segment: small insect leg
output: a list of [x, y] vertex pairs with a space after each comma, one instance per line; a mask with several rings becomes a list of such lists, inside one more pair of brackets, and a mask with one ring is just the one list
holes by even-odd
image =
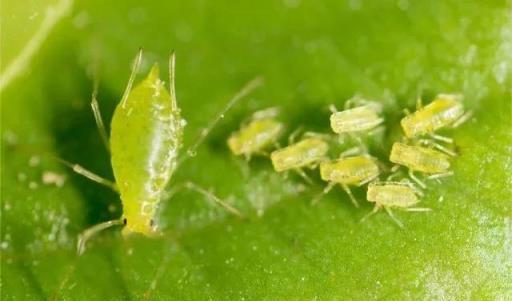
[[108, 228], [118, 225], [123, 225], [126, 221], [119, 219], [115, 220], [112, 220], [101, 223], [88, 228], [81, 233], [78, 238], [77, 245], [77, 252], [79, 256], [82, 255], [85, 250], [86, 244], [89, 239], [94, 236], [98, 233]]
[[313, 183], [310, 177], [301, 169], [299, 168], [297, 168], [293, 170], [295, 171], [295, 172], [305, 180], [308, 184], [312, 185]]
[[339, 158], [341, 159], [349, 156], [356, 155], [361, 153], [361, 149], [358, 147], [353, 147], [346, 150], [339, 154]]
[[473, 115], [473, 111], [469, 111], [464, 114], [451, 125], [452, 128], [455, 128], [461, 125], [470, 119]]
[[362, 223], [364, 222], [370, 217], [377, 213], [380, 209], [381, 208], [377, 205], [375, 205], [372, 211], [367, 214], [362, 218], [361, 218], [359, 222]]
[[77, 164], [74, 164], [59, 158], [58, 160], [70, 168], [75, 172], [93, 181], [110, 188], [116, 192], [118, 192], [118, 189], [115, 183], [96, 174], [92, 172]]
[[448, 171], [450, 172], [440, 173], [434, 174], [427, 177], [427, 179], [437, 179], [445, 177], [452, 176], [454, 174], [453, 171]]
[[141, 64], [142, 58], [143, 50], [141, 47], [132, 65], [131, 72], [128, 82], [121, 101], [122, 106], [124, 109], [126, 101], [131, 91], [133, 83], [138, 72]]
[[414, 207], [412, 208], [408, 208], [404, 209], [405, 211], [414, 212], [429, 212], [433, 210], [430, 208]]
[[102, 117], [98, 102], [97, 100], [98, 86], [97, 82], [95, 82], [92, 95], [91, 106], [99, 134], [107, 150], [110, 150], [108, 137]]
[[301, 126], [299, 127], [291, 133], [288, 139], [288, 144], [290, 145], [294, 143], [295, 143], [296, 140], [298, 136], [299, 136], [303, 129], [303, 126]]
[[418, 95], [417, 99], [416, 100], [416, 110], [418, 110], [422, 108], [423, 106], [422, 102], [422, 98], [421, 95]]
[[217, 204], [221, 206], [229, 212], [239, 217], [239, 218], [243, 218], [245, 217], [240, 211], [229, 204], [225, 202], [215, 195], [198, 185], [192, 182], [184, 182], [184, 187], [188, 189], [196, 192], [203, 195]]
[[353, 195], [350, 189], [347, 184], [343, 184], [341, 185], [345, 192], [348, 194], [351, 201], [357, 209], [359, 206], [358, 202]]
[[335, 182], [329, 182], [329, 184], [325, 187], [323, 191], [313, 198], [311, 202], [311, 205], [315, 205], [321, 200], [323, 196], [329, 192], [336, 184]]
[[404, 226], [400, 220], [399, 220], [395, 217], [390, 209], [386, 207], [384, 207], [385, 210], [390, 217], [400, 228], [404, 228]]
[[417, 177], [416, 177], [411, 169], [410, 168], [408, 174], [410, 178], [414, 181], [423, 189], [425, 189], [427, 187], [426, 184]]
[[334, 104], [330, 104], [332, 105], [329, 105], [329, 109], [331, 113], [335, 113], [338, 112], [338, 111]]
[[359, 147], [362, 153], [368, 153], [368, 150], [366, 146], [363, 142], [360, 136], [356, 135], [352, 133], [349, 133], [349, 136], [359, 144]]

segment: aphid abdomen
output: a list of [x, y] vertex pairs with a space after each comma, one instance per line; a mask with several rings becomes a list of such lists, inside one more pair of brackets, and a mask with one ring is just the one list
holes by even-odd
[[126, 101], [119, 104], [114, 113], [111, 125], [111, 157], [113, 170], [122, 199], [124, 216], [127, 221], [123, 233], [138, 232], [149, 235], [153, 232], [152, 224], [157, 206], [160, 201], [162, 194], [176, 167], [178, 152], [181, 145], [184, 122], [181, 118], [179, 110], [174, 107], [170, 96], [159, 77], [159, 70], [156, 64], [145, 80], [132, 89]]
[[252, 121], [250, 124], [244, 127], [237, 132], [230, 136], [227, 143], [231, 151], [236, 155], [248, 154], [248, 155], [260, 152], [275, 142], [282, 132], [283, 128], [282, 123], [272, 119], [258, 119]]
[[459, 100], [460, 97], [456, 95], [445, 94], [441, 94], [436, 97], [436, 99], [429, 104], [410, 115], [404, 117], [400, 122], [405, 134], [409, 138], [413, 138], [433, 132], [441, 128], [451, 124], [464, 114], [464, 109], [462, 104]]
[[340, 134], [350, 132], [357, 132], [369, 130], [375, 127], [384, 121], [379, 117], [376, 111], [370, 106], [366, 105], [338, 112], [333, 113], [330, 117], [330, 122], [332, 130], [336, 133]]
[[316, 138], [307, 138], [297, 143], [275, 151], [271, 152], [271, 160], [275, 170], [278, 172], [304, 167], [316, 163], [325, 157], [328, 151], [328, 144], [323, 140]]
[[370, 202], [376, 203], [376, 205], [383, 207], [394, 207], [405, 208], [410, 207], [418, 203], [419, 199], [412, 188], [406, 185], [398, 183], [394, 183], [384, 182], [385, 183], [371, 184], [368, 186], [367, 195], [367, 200]]
[[332, 162], [324, 162], [320, 164], [320, 171], [321, 177], [324, 181], [333, 182], [350, 185], [359, 183], [368, 179], [376, 177], [379, 173], [379, 169], [376, 163], [372, 159], [362, 156], [355, 156], [342, 159]]
[[435, 173], [443, 173], [448, 171], [450, 167], [449, 157], [438, 151], [429, 148], [418, 146], [413, 146], [397, 142], [393, 144], [390, 156], [390, 160], [391, 162], [405, 166], [412, 170], [421, 172], [434, 174]]

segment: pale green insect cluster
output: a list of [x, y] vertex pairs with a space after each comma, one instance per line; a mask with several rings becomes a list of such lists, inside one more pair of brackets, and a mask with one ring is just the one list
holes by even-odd
[[[429, 211], [429, 208], [416, 207], [427, 185], [414, 172], [421, 173], [425, 179], [437, 179], [452, 175], [450, 159], [456, 153], [444, 144], [453, 144], [453, 139], [436, 134], [437, 130], [449, 127], [456, 128], [471, 117], [471, 112], [465, 112], [462, 103], [462, 96], [454, 94], [439, 94], [431, 103], [423, 107], [419, 98], [417, 102], [417, 110], [412, 114], [406, 111], [406, 115], [400, 122], [405, 135], [402, 142], [394, 142], [388, 160], [396, 165], [390, 168], [368, 153], [368, 147], [360, 137], [371, 135], [383, 130], [382, 108], [379, 102], [368, 100], [360, 96], [347, 100], [343, 111], [339, 111], [331, 104], [330, 126], [333, 133], [325, 134], [306, 132], [297, 142], [298, 131], [290, 136], [287, 147], [280, 148], [278, 142], [284, 127], [275, 114], [266, 117], [263, 124], [262, 119], [252, 117], [250, 123], [242, 125], [239, 131], [233, 133], [228, 140], [228, 146], [235, 155], [244, 155], [248, 159], [253, 155], [269, 155], [274, 170], [279, 173], [296, 172], [309, 183], [313, 182], [303, 169], [315, 170], [318, 166], [320, 179], [328, 183], [325, 189], [311, 201], [314, 205], [337, 184], [347, 193], [354, 206], [359, 207], [359, 203], [352, 193], [350, 187], [354, 186], [359, 187], [368, 184], [366, 197], [368, 202], [375, 203], [374, 210], [362, 220], [384, 208], [393, 220], [401, 227], [401, 222], [393, 216], [391, 209], [400, 209], [408, 211]], [[334, 135], [351, 137], [359, 145], [342, 151], [336, 159], [330, 159], [329, 153], [332, 146], [340, 141]], [[400, 165], [408, 169], [408, 177], [402, 177], [399, 171]], [[379, 181], [379, 176], [387, 172], [389, 175], [385, 181]]]

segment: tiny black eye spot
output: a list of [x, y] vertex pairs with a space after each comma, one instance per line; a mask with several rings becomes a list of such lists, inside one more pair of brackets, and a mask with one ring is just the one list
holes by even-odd
[[150, 224], [151, 227], [155, 226], [154, 225], [154, 221], [155, 220], [151, 219], [149, 224]]
[[126, 225], [127, 223], [127, 219], [125, 218], [123, 218], [123, 225]]

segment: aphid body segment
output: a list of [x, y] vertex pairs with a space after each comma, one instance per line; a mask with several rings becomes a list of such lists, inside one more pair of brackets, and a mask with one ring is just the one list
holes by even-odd
[[378, 111], [376, 110], [375, 106], [371, 105], [364, 105], [357, 107], [353, 108], [342, 111], [332, 113], [330, 117], [330, 124], [333, 131], [338, 134], [350, 133], [367, 131], [373, 129], [384, 122], [383, 118], [379, 117]]
[[284, 125], [275, 119], [276, 112], [273, 110], [265, 110], [263, 115], [259, 112], [255, 113], [249, 123], [242, 126], [240, 130], [232, 134], [228, 139], [227, 144], [231, 151], [236, 155], [243, 155], [248, 159], [255, 154], [265, 154], [266, 149], [267, 149], [275, 143], [282, 133], [284, 129]]
[[310, 137], [312, 138], [306, 138], [296, 143], [272, 152], [270, 157], [275, 171], [280, 172], [286, 171], [294, 169], [299, 169], [305, 167], [314, 166], [326, 158], [329, 147], [327, 142], [320, 138]]
[[409, 145], [399, 142], [395, 142], [392, 147], [390, 158], [391, 162], [405, 166], [412, 170], [430, 174], [435, 174], [448, 172], [450, 167], [449, 157], [446, 155], [440, 152], [430, 148], [419, 146]]
[[395, 182], [387, 181], [385, 182], [373, 182], [368, 185], [367, 196], [367, 200], [375, 204], [374, 210], [364, 217], [361, 221], [363, 221], [380, 210], [380, 209], [384, 209], [392, 219], [398, 226], [403, 227], [403, 224], [392, 214], [391, 209], [398, 209], [407, 211], [422, 212], [431, 211], [431, 208], [425, 208], [413, 207], [421, 201], [417, 196], [421, 193], [409, 182]]
[[463, 96], [455, 94], [439, 94], [433, 101], [422, 108], [420, 101], [418, 105], [417, 111], [404, 117], [401, 121], [402, 128], [407, 138], [415, 138], [423, 135], [430, 134], [441, 128], [449, 126], [455, 127], [461, 124], [471, 116], [471, 112], [465, 112], [462, 102], [461, 101]]
[[118, 104], [111, 121], [111, 128], [110, 143], [112, 167], [123, 205], [123, 218], [126, 224], [122, 231], [125, 235], [134, 232], [150, 235], [154, 233], [153, 220], [164, 190], [176, 168], [178, 151], [182, 144], [183, 128], [185, 124], [176, 103], [175, 95], [170, 94], [165, 88], [159, 77], [159, 67], [155, 64], [146, 79], [132, 89], [126, 99]]
[[[323, 194], [328, 193], [336, 184], [340, 184], [345, 191], [349, 196], [354, 205], [358, 208], [358, 203], [350, 191], [349, 185], [353, 185], [360, 186], [365, 184], [376, 178], [380, 173], [379, 168], [375, 160], [368, 156], [354, 156], [352, 157], [342, 158], [335, 161], [327, 162], [320, 162], [320, 175], [323, 180], [330, 184], [324, 189]], [[316, 198], [312, 201], [314, 203], [319, 200]]]

